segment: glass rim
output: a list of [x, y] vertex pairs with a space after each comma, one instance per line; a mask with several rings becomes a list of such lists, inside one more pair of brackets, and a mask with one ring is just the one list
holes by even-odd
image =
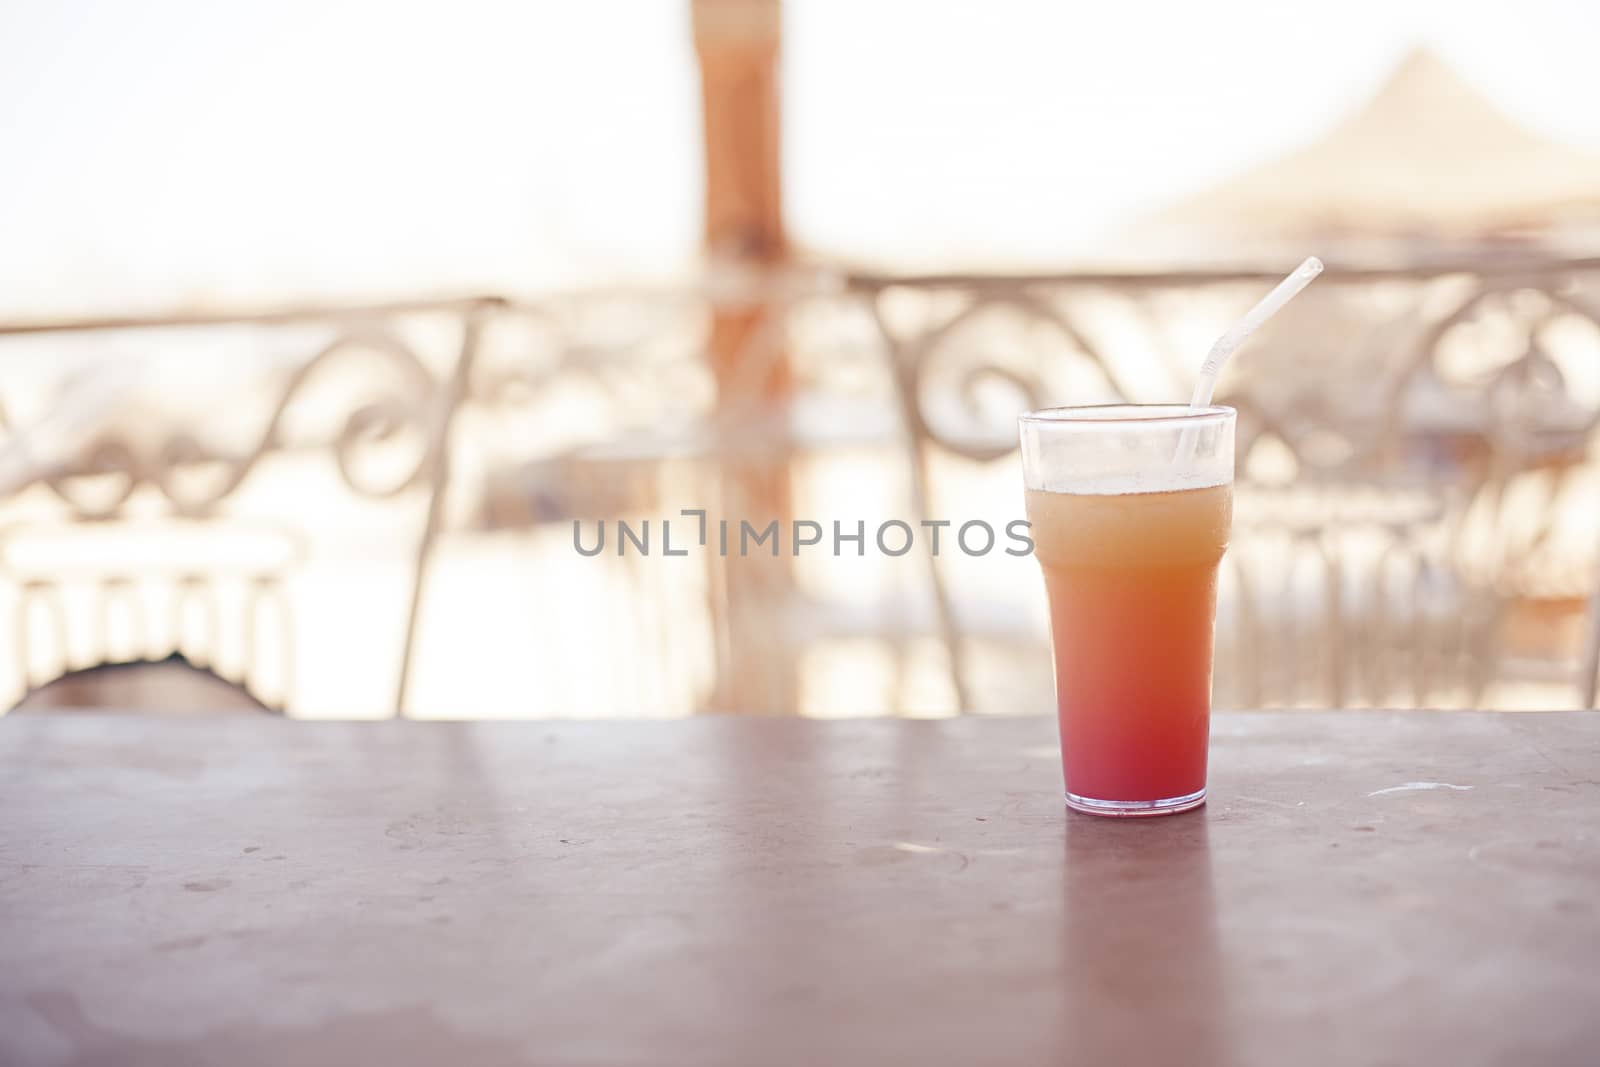
[[1025, 412], [1018, 416], [1020, 423], [1063, 424], [1094, 426], [1120, 426], [1132, 424], [1208, 421], [1220, 421], [1236, 415], [1236, 409], [1225, 405], [1209, 405], [1198, 407], [1177, 403], [1143, 404], [1118, 403], [1110, 404], [1057, 406]]

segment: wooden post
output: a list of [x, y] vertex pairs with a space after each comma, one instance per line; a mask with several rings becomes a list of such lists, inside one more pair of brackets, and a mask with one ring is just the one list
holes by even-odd
[[[705, 187], [705, 241], [712, 268], [757, 273], [779, 269], [787, 257], [781, 198], [779, 61], [781, 33], [780, 0], [693, 0], [693, 28], [702, 81]], [[793, 586], [787, 539], [777, 560], [761, 553], [742, 558], [732, 543], [728, 558], [715, 558], [725, 614], [719, 621], [725, 637], [713, 707], [747, 713], [790, 713], [796, 707], [796, 678], [783, 625]], [[758, 417], [764, 408], [777, 416], [786, 406], [790, 384], [783, 353], [762, 349], [782, 336], [762, 337], [763, 306], [715, 308], [708, 356], [718, 383], [721, 413], [729, 423], [744, 426], [773, 423]], [[790, 517], [789, 471], [785, 443], [748, 458], [721, 456], [725, 502], [741, 514], [724, 515], [734, 526], [744, 517], [761, 529], [774, 518], [786, 534]]]

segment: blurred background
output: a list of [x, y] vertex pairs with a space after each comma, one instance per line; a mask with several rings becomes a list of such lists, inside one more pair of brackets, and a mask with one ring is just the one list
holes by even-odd
[[1218, 397], [1240, 410], [1235, 534], [1222, 579], [1216, 684], [1218, 706], [1593, 707], [1600, 580], [1600, 63], [1600, 9], [1586, 0], [1351, 2], [1336, 5], [788, 0], [247, 4], [14, 0], [0, 8], [0, 543], [0, 708], [103, 706], [329, 717], [661, 717], [712, 711], [821, 716], [1043, 713], [1053, 705], [1043, 591], [1034, 559], [995, 552], [760, 556], [578, 554], [572, 531], [705, 509], [711, 520], [883, 522], [1022, 518], [1015, 415], [1046, 404], [1185, 400], [1210, 340], [1308, 253], [1330, 270], [1234, 359]]

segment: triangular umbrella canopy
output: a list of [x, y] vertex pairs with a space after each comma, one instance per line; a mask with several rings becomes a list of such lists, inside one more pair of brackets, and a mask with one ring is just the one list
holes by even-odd
[[1433, 54], [1419, 50], [1403, 61], [1372, 99], [1311, 145], [1184, 200], [1135, 225], [1129, 237], [1168, 245], [1222, 239], [1234, 250], [1289, 245], [1326, 249], [1344, 242], [1454, 243], [1591, 226], [1600, 221], [1600, 155], [1585, 153], [1524, 130]]

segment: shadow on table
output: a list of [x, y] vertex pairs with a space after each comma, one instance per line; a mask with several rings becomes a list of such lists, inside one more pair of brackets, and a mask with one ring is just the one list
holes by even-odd
[[1116, 820], [1069, 814], [1064, 827], [1064, 896], [1061, 969], [1068, 993], [1061, 1021], [1066, 1030], [1062, 1044], [1081, 1062], [1129, 1063], [1156, 1062], [1205, 1064], [1231, 1062], [1227, 993], [1221, 959], [1207, 816], [1204, 812], [1157, 819]]

